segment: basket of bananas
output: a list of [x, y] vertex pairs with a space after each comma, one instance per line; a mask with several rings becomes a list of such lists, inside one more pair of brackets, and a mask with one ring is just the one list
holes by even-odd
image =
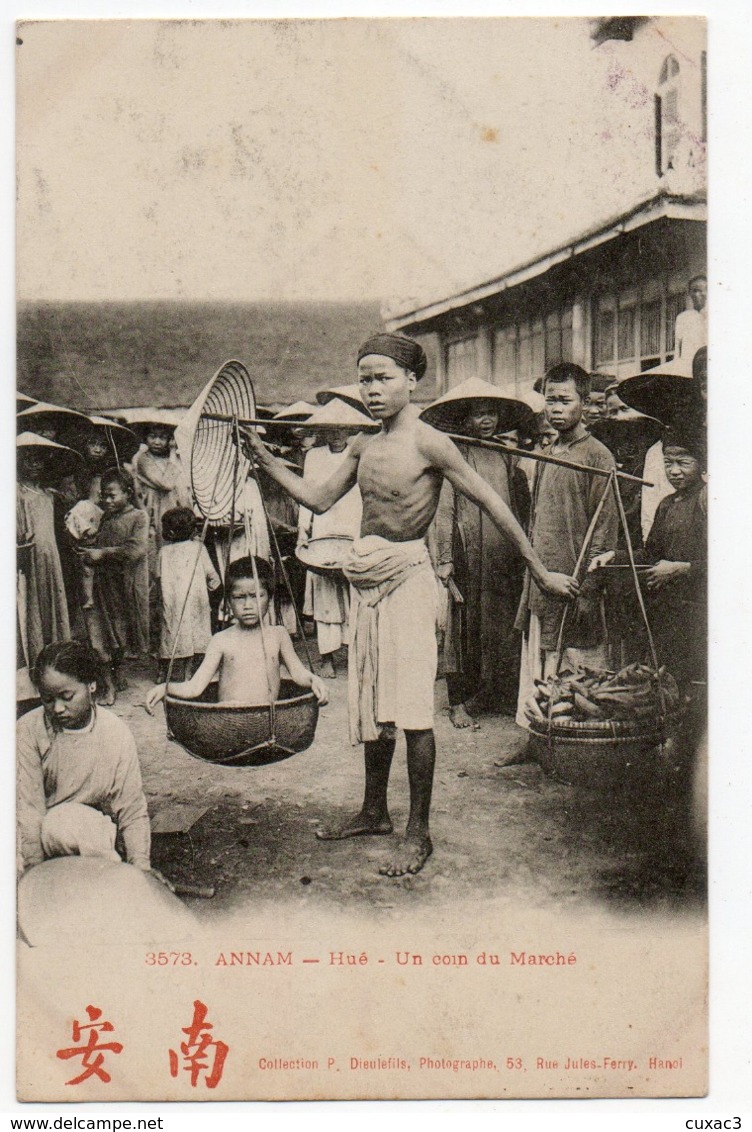
[[562, 672], [545, 680], [536, 681], [535, 691], [524, 707], [531, 731], [537, 739], [537, 756], [544, 770], [567, 782], [586, 785], [600, 785], [614, 782], [666, 741], [676, 729], [682, 714], [682, 699], [674, 677], [663, 667], [656, 671], [644, 664], [635, 663], [615, 672], [583, 668]]

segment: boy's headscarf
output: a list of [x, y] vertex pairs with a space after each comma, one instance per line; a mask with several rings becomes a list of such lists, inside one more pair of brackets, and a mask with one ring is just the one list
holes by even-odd
[[413, 340], [401, 335], [382, 333], [371, 337], [360, 347], [357, 357], [358, 362], [364, 357], [371, 354], [380, 355], [392, 358], [399, 365], [415, 374], [418, 381], [424, 376], [427, 366], [427, 360], [425, 352], [419, 344]]
[[699, 461], [705, 470], [707, 459], [707, 441], [706, 430], [699, 421], [690, 419], [686, 421], [674, 423], [664, 434], [663, 443], [664, 452], [667, 448], [676, 447], [684, 449], [692, 456]]

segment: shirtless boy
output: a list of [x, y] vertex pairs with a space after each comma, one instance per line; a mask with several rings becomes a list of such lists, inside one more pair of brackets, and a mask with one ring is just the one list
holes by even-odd
[[[280, 665], [284, 664], [292, 681], [313, 691], [319, 703], [326, 704], [328, 697], [323, 681], [303, 666], [296, 654], [288, 632], [281, 626], [266, 625], [264, 621], [273, 592], [273, 578], [270, 567], [263, 559], [257, 558], [255, 564], [258, 581], [258, 593], [254, 573], [254, 564], [249, 556], [232, 562], [227, 570], [226, 583], [230, 607], [234, 620], [233, 625], [211, 637], [203, 662], [189, 681], [169, 683], [169, 694], [184, 699], [194, 699], [200, 696], [215, 676], [219, 674], [219, 702], [253, 706], [264, 705], [278, 698], [280, 686]], [[145, 706], [150, 715], [168, 691], [168, 684], [162, 683], [153, 687], [147, 695]]]
[[313, 485], [299, 478], [270, 454], [256, 434], [246, 430], [246, 444], [257, 464], [299, 502], [317, 514], [324, 512], [357, 483], [363, 499], [361, 538], [355, 541], [344, 571], [352, 587], [349, 699], [351, 739], [365, 744], [365, 794], [361, 810], [341, 826], [317, 833], [325, 841], [357, 836], [390, 834], [393, 829], [387, 806], [387, 787], [395, 745], [395, 727], [405, 730], [410, 791], [410, 812], [405, 835], [393, 858], [380, 868], [382, 875], [395, 876], [419, 872], [432, 852], [429, 817], [435, 758], [433, 700], [436, 671], [436, 582], [423, 538], [436, 512], [443, 478], [484, 509], [503, 534], [515, 545], [540, 587], [566, 600], [577, 595], [575, 580], [546, 570], [506, 504], [464, 461], [450, 438], [419, 420], [419, 410], [409, 399], [428, 362], [419, 344], [400, 335], [378, 334], [365, 342], [358, 352], [358, 376], [362, 400], [382, 426], [379, 434], [359, 434], [349, 446], [347, 458], [327, 481]]

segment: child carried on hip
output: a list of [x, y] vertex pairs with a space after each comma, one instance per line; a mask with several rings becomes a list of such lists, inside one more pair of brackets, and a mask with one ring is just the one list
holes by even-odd
[[[64, 526], [76, 549], [94, 548], [104, 513], [98, 505], [89, 499], [81, 499], [65, 515]], [[95, 566], [83, 555], [80, 561], [80, 580], [82, 603], [82, 609], [92, 609], [94, 605], [94, 582]]]

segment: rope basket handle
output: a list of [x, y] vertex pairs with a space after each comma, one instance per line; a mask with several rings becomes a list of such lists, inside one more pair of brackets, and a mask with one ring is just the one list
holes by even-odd
[[[247, 450], [246, 454], [249, 461], [251, 472], [258, 485], [260, 498], [271, 540], [273, 544], [277, 561], [295, 618], [296, 624], [302, 643], [309, 669], [313, 672], [313, 661], [303, 625], [298, 611], [288, 573], [284, 564], [279, 542], [272, 522], [269, 517], [258, 473], [258, 466], [252, 450]], [[236, 434], [239, 444], [239, 428]]]
[[[593, 539], [596, 527], [606, 502], [609, 491], [613, 491], [617, 507], [620, 525], [625, 541], [636, 595], [641, 615], [646, 631], [660, 707], [660, 721], [662, 732], [666, 729], [667, 715], [665, 693], [660, 679], [658, 655], [639, 581], [631, 538], [618, 480], [615, 467], [609, 474], [606, 484], [587, 531], [572, 575], [579, 581], [585, 558]], [[564, 609], [561, 620], [557, 642], [555, 667], [554, 674], [558, 676], [563, 657], [564, 647], [564, 632], [571, 605], [567, 604]], [[548, 715], [548, 733], [550, 738], [553, 723], [551, 714], [553, 702], [549, 698]]]
[[[251, 528], [251, 522], [246, 495], [243, 492], [243, 521], [246, 545], [246, 551], [251, 561], [256, 594], [256, 602], [262, 646], [262, 652], [269, 703], [269, 724], [270, 732], [269, 741], [273, 746], [276, 740], [274, 700], [269, 672], [269, 657], [266, 638], [267, 627], [264, 626], [261, 614], [260, 599], [260, 583], [255, 556], [252, 549]], [[236, 458], [233, 487], [233, 512], [234, 512], [238, 491], [237, 475], [239, 467], [240, 441], [238, 418], [234, 417], [232, 426], [234, 431], [236, 448]]]
[[[616, 472], [613, 468], [607, 479], [602, 493], [585, 535], [573, 572], [574, 579], [580, 584], [586, 555], [591, 546], [597, 525], [605, 505], [609, 491], [616, 480]], [[557, 641], [556, 652], [555, 675], [558, 676], [562, 661], [564, 649], [564, 631], [572, 603], [566, 603], [561, 618]]]
[[[203, 525], [197, 553], [193, 568], [180, 613], [169, 660], [165, 683], [166, 694], [169, 694], [169, 686], [177, 648], [180, 628], [184, 617], [194, 580], [204, 547], [209, 525], [209, 519], [205, 518]], [[212, 497], [212, 504], [215, 497], [221, 468], [217, 470]]]
[[614, 476], [613, 487], [621, 524], [625, 539], [636, 594], [643, 621], [646, 631], [657, 688], [660, 707], [660, 720], [662, 732], [666, 731], [667, 711], [665, 693], [660, 679], [659, 660], [638, 576], [632, 543], [618, 480]]

